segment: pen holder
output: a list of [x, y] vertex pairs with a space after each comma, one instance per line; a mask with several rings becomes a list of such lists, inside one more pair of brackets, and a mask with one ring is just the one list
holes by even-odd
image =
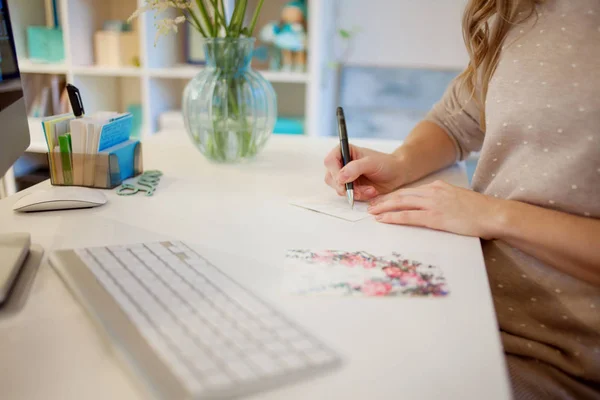
[[141, 174], [143, 170], [141, 143], [136, 140], [129, 140], [95, 154], [61, 153], [57, 151], [53, 153], [48, 153], [51, 183], [58, 186], [81, 186], [106, 189], [111, 189], [122, 184], [124, 180]]

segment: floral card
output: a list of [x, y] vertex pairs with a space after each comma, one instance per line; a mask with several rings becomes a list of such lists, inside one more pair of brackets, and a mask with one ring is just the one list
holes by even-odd
[[315, 251], [307, 250], [288, 250], [285, 262], [286, 271], [284, 281], [284, 288], [292, 294], [306, 295], [323, 294], [361, 297], [384, 296], [437, 297], [449, 295], [449, 291], [445, 278], [439, 267], [404, 258], [400, 253], [393, 253], [389, 256], [377, 256], [364, 251], [353, 252], [332, 250]]

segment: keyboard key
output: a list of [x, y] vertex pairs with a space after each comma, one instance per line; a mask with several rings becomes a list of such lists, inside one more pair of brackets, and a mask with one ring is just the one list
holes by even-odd
[[211, 372], [218, 371], [219, 367], [211, 357], [208, 354], [204, 353], [201, 355], [193, 355], [191, 358], [194, 369], [198, 371], [200, 374], [205, 375]]
[[239, 339], [235, 341], [234, 340], [233, 344], [236, 348], [243, 352], [246, 352], [257, 349], [260, 345], [258, 343], [249, 339]]
[[220, 387], [227, 386], [232, 383], [232, 379], [227, 376], [228, 375], [222, 374], [215, 374], [207, 376], [206, 381], [207, 385], [212, 388], [216, 388]]
[[293, 370], [305, 368], [307, 365], [307, 361], [306, 361], [298, 355], [291, 353], [290, 353], [281, 357], [280, 359], [285, 365], [287, 369], [289, 369]]
[[328, 353], [322, 350], [318, 349], [314, 351], [312, 351], [307, 353], [307, 356], [312, 363], [315, 364], [324, 364], [333, 361], [333, 357]]
[[313, 343], [310, 341], [306, 339], [299, 339], [301, 340], [294, 341], [291, 343], [293, 348], [299, 351], [305, 351], [313, 349], [315, 347]]
[[283, 343], [276, 341], [273, 342], [265, 343], [264, 347], [273, 353], [277, 354], [278, 353], [283, 353], [289, 350], [290, 349], [283, 344]]
[[282, 318], [274, 314], [267, 314], [269, 315], [264, 315], [260, 317], [261, 322], [268, 328], [270, 329], [274, 329], [282, 327], [287, 327], [289, 324]]
[[214, 350], [218, 358], [224, 361], [227, 361], [236, 360], [240, 359], [240, 355], [232, 348], [230, 344], [226, 343], [224, 343], [224, 344]]
[[283, 339], [287, 341], [290, 341], [296, 338], [302, 338], [302, 334], [297, 330], [291, 327], [287, 327], [287, 328], [277, 330], [277, 335]]
[[254, 379], [258, 376], [256, 374], [250, 366], [244, 362], [240, 361], [231, 361], [226, 364], [226, 367], [239, 379], [245, 381]]
[[273, 375], [277, 374], [281, 367], [274, 359], [268, 356], [263, 353], [254, 353], [248, 356], [248, 360], [264, 373], [268, 375]]

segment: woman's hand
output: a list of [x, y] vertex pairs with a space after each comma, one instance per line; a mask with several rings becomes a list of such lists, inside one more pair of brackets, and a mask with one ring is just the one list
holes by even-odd
[[401, 189], [373, 200], [370, 205], [369, 212], [375, 215], [377, 220], [384, 223], [417, 226], [488, 239], [493, 239], [501, 223], [497, 220], [502, 216], [500, 209], [504, 200], [500, 200], [466, 189], [454, 186], [441, 181], [437, 181], [433, 183], [415, 188]]
[[327, 169], [325, 181], [328, 185], [335, 189], [340, 196], [346, 196], [344, 184], [350, 182], [354, 182], [355, 199], [363, 201], [372, 199], [379, 195], [388, 193], [404, 184], [401, 157], [351, 145], [350, 150], [353, 161], [342, 168], [342, 162], [340, 149], [337, 145], [326, 157], [324, 163]]

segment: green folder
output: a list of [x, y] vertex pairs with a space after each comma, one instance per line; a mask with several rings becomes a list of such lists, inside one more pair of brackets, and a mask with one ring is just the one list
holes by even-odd
[[73, 185], [73, 179], [71, 159], [71, 151], [69, 143], [69, 139], [68, 135], [61, 135], [58, 137], [59, 141], [59, 145], [63, 170], [64, 185]]

